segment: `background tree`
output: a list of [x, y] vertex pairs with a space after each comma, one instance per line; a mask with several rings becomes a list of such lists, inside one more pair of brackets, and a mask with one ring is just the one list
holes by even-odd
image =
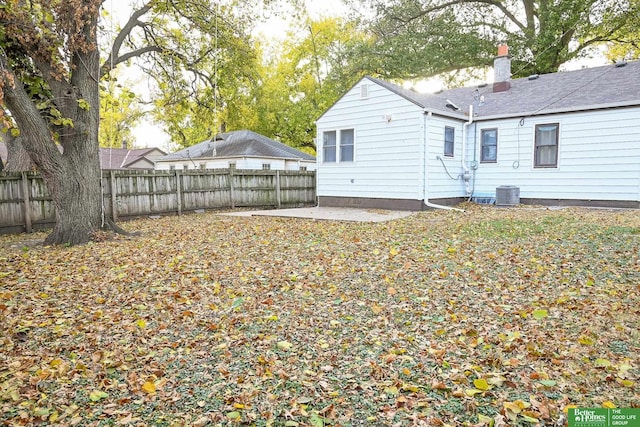
[[[618, 31], [614, 33], [613, 37], [609, 40], [607, 53], [607, 57], [613, 61], [626, 60], [635, 60], [640, 59], [640, 13], [637, 12], [635, 16], [632, 16], [629, 24]], [[640, 11], [640, 0], [633, 0], [631, 3], [634, 10]]]
[[104, 78], [100, 86], [100, 112], [99, 143], [100, 147], [111, 148], [134, 148], [135, 141], [131, 130], [140, 122], [145, 113], [140, 106], [140, 101], [134, 92], [126, 86], [119, 84], [117, 80], [109, 78]]
[[[175, 67], [161, 67], [154, 63], [142, 66], [147, 74], [153, 77], [157, 85], [152, 97], [154, 101], [153, 118], [170, 136], [173, 143], [183, 147], [195, 144], [215, 135], [225, 123], [228, 128], [251, 127], [244, 119], [248, 106], [252, 104], [251, 91], [257, 80], [258, 57], [250, 36], [251, 19], [246, 8], [235, 5], [222, 5], [218, 3], [212, 6], [208, 31], [194, 33], [189, 27], [173, 28], [170, 34], [165, 35], [163, 43], [173, 51], [177, 50], [174, 46], [191, 45], [189, 55], [197, 59], [191, 64], [198, 67], [198, 72], [187, 73]], [[186, 15], [204, 13], [204, 11], [193, 10], [180, 12]], [[235, 17], [232, 22], [229, 17]]]
[[350, 63], [346, 61], [347, 53], [356, 42], [360, 42], [364, 36], [357, 31], [353, 23], [348, 23], [337, 17], [330, 17], [313, 21], [308, 18], [302, 21], [301, 26], [288, 33], [288, 37], [281, 45], [279, 53], [272, 55], [261, 69], [262, 78], [256, 96], [257, 131], [296, 148], [315, 154], [315, 120], [363, 75], [364, 71], [352, 68]]
[[121, 230], [106, 216], [101, 199], [101, 176], [98, 153], [99, 111], [99, 83], [101, 78], [119, 64], [139, 57], [142, 68], [153, 77], [173, 75], [177, 84], [186, 81], [207, 81], [215, 87], [215, 82], [201, 64], [221, 51], [202, 41], [225, 38], [223, 29], [242, 29], [234, 21], [237, 15], [211, 16], [216, 5], [207, 0], [151, 0], [136, 9], [114, 38], [107, 59], [101, 63], [98, 46], [98, 21], [103, 0], [34, 0], [3, 2], [0, 7], [0, 120], [13, 136], [21, 136], [22, 144], [43, 176], [56, 209], [56, 223], [52, 233], [45, 239], [46, 244], [77, 244], [87, 242], [98, 229]]
[[360, 56], [366, 58], [375, 69], [388, 78], [425, 77], [465, 67], [490, 65], [495, 55], [497, 44], [506, 42], [509, 46], [517, 76], [554, 72], [565, 62], [588, 54], [591, 47], [612, 40], [622, 41], [624, 35], [635, 31], [640, 10], [637, 0], [561, 0], [553, 2], [542, 0], [519, 0], [505, 1], [483, 0], [391, 0], [387, 1], [369, 0], [364, 2], [348, 0], [359, 7], [367, 4], [368, 10], [363, 16], [370, 16], [363, 22], [375, 41], [362, 49]]

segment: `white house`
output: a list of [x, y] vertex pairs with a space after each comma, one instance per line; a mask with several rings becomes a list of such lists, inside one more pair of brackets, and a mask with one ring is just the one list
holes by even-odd
[[182, 170], [197, 169], [226, 169], [232, 167], [239, 169], [276, 170], [316, 170], [316, 164], [315, 157], [262, 135], [248, 130], [242, 130], [218, 134], [214, 138], [159, 158], [155, 160], [155, 170], [161, 170], [178, 169]]
[[471, 199], [495, 199], [498, 187], [516, 186], [522, 203], [640, 207], [640, 61], [510, 80], [510, 60], [506, 50], [501, 50], [495, 62], [496, 83], [454, 89], [435, 94], [421, 94], [384, 81], [369, 77], [363, 78], [317, 120], [318, 155], [317, 190], [320, 206], [357, 206], [420, 210], [429, 206], [439, 207]]

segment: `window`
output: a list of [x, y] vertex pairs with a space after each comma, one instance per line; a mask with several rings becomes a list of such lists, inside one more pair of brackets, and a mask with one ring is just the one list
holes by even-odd
[[354, 162], [355, 144], [355, 133], [354, 129], [343, 129], [338, 131], [327, 131], [323, 132], [323, 163], [349, 162]]
[[444, 156], [450, 157], [454, 157], [454, 149], [455, 129], [452, 127], [445, 127], [444, 144]]
[[300, 170], [299, 168], [300, 171], [305, 171], [305, 172], [307, 171], [307, 167], [305, 166], [300, 166]]
[[262, 166], [262, 170], [269, 170], [271, 169], [271, 165], [268, 163], [263, 163]]
[[323, 163], [337, 162], [336, 155], [336, 145], [337, 141], [336, 136], [336, 131], [329, 131], [323, 133]]
[[236, 162], [229, 162], [229, 169], [231, 169], [235, 170], [236, 168]]
[[553, 123], [551, 124], [541, 124], [535, 126], [535, 140], [534, 167], [557, 167], [558, 155], [559, 127], [559, 123]]
[[200, 169], [202, 170], [206, 169], [206, 164], [204, 163], [200, 163], [199, 166]]
[[176, 169], [175, 165], [170, 165], [170, 170], [172, 171]]
[[188, 170], [188, 165], [183, 165], [183, 170], [186, 171]]
[[497, 162], [497, 143], [498, 133], [497, 129], [481, 129], [481, 162]]
[[340, 131], [340, 162], [353, 162], [354, 158], [354, 129], [346, 129]]

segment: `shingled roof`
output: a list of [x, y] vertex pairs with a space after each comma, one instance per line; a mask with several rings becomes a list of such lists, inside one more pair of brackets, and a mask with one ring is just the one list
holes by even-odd
[[315, 157], [296, 149], [262, 135], [248, 130], [240, 130], [216, 135], [213, 139], [207, 140], [179, 151], [169, 154], [161, 158], [161, 161], [203, 158], [257, 157], [290, 159], [315, 161]]
[[[367, 78], [414, 103], [428, 111], [439, 112], [445, 115], [463, 118], [468, 114], [469, 105], [475, 104], [474, 115], [476, 120], [491, 119], [505, 117], [517, 117], [608, 108], [640, 105], [640, 61], [635, 61], [598, 67], [539, 75], [511, 80], [511, 89], [501, 92], [493, 92], [492, 85], [484, 85], [451, 89], [435, 94], [421, 94], [372, 77]], [[448, 99], [461, 108], [461, 111], [454, 112], [446, 107]], [[484, 97], [484, 103], [479, 104], [480, 97]]]
[[[117, 170], [124, 169], [128, 169], [136, 162], [143, 158], [150, 153], [156, 151], [160, 153], [164, 153], [163, 151], [155, 148], [132, 149], [112, 148], [100, 148], [100, 159], [101, 169], [113, 169]], [[150, 160], [151, 165], [150, 168], [152, 168], [152, 162]]]

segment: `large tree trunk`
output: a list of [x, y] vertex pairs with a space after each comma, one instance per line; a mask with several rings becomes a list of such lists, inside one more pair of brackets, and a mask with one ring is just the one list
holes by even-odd
[[[47, 178], [45, 180], [48, 190], [54, 201], [56, 216], [56, 221], [53, 231], [45, 240], [45, 244], [82, 244], [91, 240], [93, 233], [101, 229], [109, 229], [113, 223], [104, 216], [102, 201], [99, 160], [96, 149], [94, 154], [89, 150], [82, 150], [64, 161], [54, 173], [46, 173]], [[88, 146], [93, 146], [92, 141], [88, 140], [84, 143]]]
[[[55, 207], [56, 221], [53, 231], [45, 240], [46, 245], [65, 244], [74, 245], [89, 242], [96, 231], [103, 229], [121, 231], [103, 212], [97, 128], [97, 111], [88, 111], [82, 110], [74, 114], [74, 126], [72, 130], [64, 129], [69, 135], [61, 138], [63, 149], [62, 154], [52, 137], [47, 124], [36, 109], [31, 108], [31, 101], [21, 85], [17, 84], [12, 88], [5, 86], [5, 96], [7, 103], [11, 105], [13, 111], [20, 111], [15, 119], [20, 124], [21, 136], [24, 146], [42, 175]], [[77, 104], [75, 90], [69, 95], [70, 101]], [[74, 85], [83, 94], [83, 84]], [[91, 98], [89, 89], [83, 99]]]
[[18, 172], [29, 171], [35, 169], [35, 166], [28, 153], [24, 148], [22, 144], [22, 137], [9, 137], [6, 138], [7, 156], [7, 162], [5, 166], [5, 171], [10, 172]]
[[[8, 106], [18, 127], [24, 148], [42, 175], [54, 204], [56, 212], [56, 223], [52, 233], [45, 240], [45, 244], [81, 244], [90, 241], [96, 231], [103, 229], [122, 231], [104, 214], [101, 191], [101, 173], [99, 161], [98, 127], [99, 123], [99, 54], [96, 45], [96, 24], [98, 15], [96, 6], [95, 13], [88, 15], [83, 27], [84, 41], [71, 56], [68, 69], [72, 70], [67, 80], [57, 78], [52, 68], [45, 63], [36, 61], [51, 90], [51, 110], [41, 111], [33, 101], [20, 80], [11, 75], [12, 69], [0, 50], [0, 71], [5, 68], [4, 79], [4, 100]], [[55, 119], [56, 113], [63, 121], [47, 118], [47, 112]]]

